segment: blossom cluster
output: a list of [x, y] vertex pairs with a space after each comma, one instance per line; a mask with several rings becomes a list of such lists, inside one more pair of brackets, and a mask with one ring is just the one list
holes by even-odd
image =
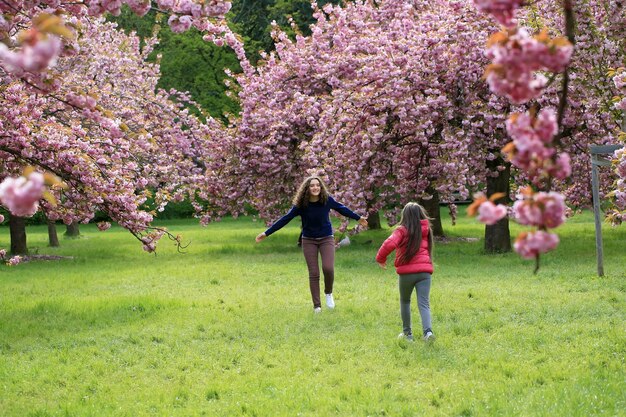
[[0, 260], [5, 261], [6, 266], [15, 266], [22, 262], [24, 260], [23, 257], [22, 257], [18, 255], [11, 257], [7, 259], [7, 253], [5, 249], [0, 249]]
[[562, 180], [568, 178], [571, 174], [570, 158], [568, 153], [562, 152], [556, 155], [557, 151], [553, 144], [553, 140], [558, 131], [557, 113], [551, 108], [544, 108], [537, 114], [533, 111], [521, 114], [515, 113], [506, 121], [507, 134], [514, 140], [504, 147], [503, 151], [515, 166], [525, 171], [531, 182], [538, 185], [547, 178], [556, 178]]
[[156, 249], [156, 245], [159, 240], [166, 232], [165, 230], [161, 229], [155, 229], [143, 235], [140, 239], [143, 244], [143, 249], [147, 252], [154, 252]]
[[626, 68], [621, 68], [616, 71], [613, 77], [613, 82], [619, 93], [619, 95], [615, 97], [615, 108], [618, 110], [626, 111]]
[[521, 256], [526, 259], [536, 259], [540, 254], [549, 252], [557, 247], [559, 242], [559, 238], [558, 235], [541, 230], [535, 230], [537, 231], [525, 232], [521, 232], [517, 237], [514, 244], [515, 251]]
[[111, 223], [109, 222], [99, 222], [98, 221], [97, 226], [100, 231], [104, 231], [108, 230], [111, 226]]
[[519, 199], [514, 203], [513, 210], [517, 221], [521, 224], [544, 229], [555, 228], [563, 224], [566, 218], [567, 209], [563, 195], [555, 192], [539, 192], [535, 193], [529, 188], [523, 188]]
[[474, 0], [474, 3], [481, 12], [492, 15], [501, 25], [508, 26], [512, 26], [515, 22], [514, 18], [516, 10], [524, 4], [524, 0]]
[[494, 225], [508, 214], [508, 208], [503, 204], [495, 204], [494, 202], [505, 196], [503, 193], [497, 193], [487, 198], [484, 193], [477, 193], [473, 196], [474, 198], [472, 203], [468, 208], [467, 213], [471, 216], [478, 214], [477, 220], [487, 225]]
[[550, 38], [546, 30], [535, 36], [531, 36], [526, 28], [513, 27], [494, 34], [490, 37], [486, 53], [493, 62], [486, 68], [486, 79], [492, 91], [506, 97], [514, 104], [522, 104], [541, 95], [547, 83], [547, 78], [542, 74], [536, 73], [541, 70], [555, 73], [562, 72], [569, 63], [573, 50], [572, 44], [565, 37]]
[[21, 217], [30, 217], [34, 215], [39, 208], [39, 201], [42, 197], [45, 190], [44, 175], [38, 172], [34, 172], [26, 177], [22, 176], [16, 177], [6, 177], [0, 184], [0, 203], [4, 206], [14, 215]]

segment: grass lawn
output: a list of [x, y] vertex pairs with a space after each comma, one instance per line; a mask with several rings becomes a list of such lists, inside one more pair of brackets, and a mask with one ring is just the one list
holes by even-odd
[[[431, 302], [435, 343], [397, 341], [396, 336], [401, 331], [396, 278], [392, 267], [384, 272], [376, 266], [373, 255], [390, 230], [368, 231], [355, 237], [352, 244], [336, 251], [335, 309], [313, 315], [306, 266], [296, 242], [299, 231], [297, 220], [257, 246], [253, 239], [264, 227], [248, 218], [230, 219], [202, 228], [194, 221], [171, 221], [165, 224], [175, 234], [181, 233], [192, 244], [180, 255], [167, 237], [160, 242], [157, 256], [145, 253], [132, 235], [117, 227], [99, 233], [94, 225], [81, 226], [81, 239], [61, 239], [61, 248], [48, 248], [46, 227], [28, 227], [29, 246], [35, 253], [73, 257], [58, 261], [36, 261], [13, 267], [0, 266], [0, 415], [8, 416], [459, 416], [626, 416], [626, 228], [604, 228], [605, 277], [597, 278], [593, 216], [584, 212], [560, 228], [561, 244], [556, 251], [543, 257], [539, 274], [532, 275], [533, 263], [512, 254], [489, 256], [482, 253], [483, 226], [461, 215], [455, 227], [445, 218], [444, 228], [449, 236], [482, 238], [473, 242], [454, 241], [436, 245]], [[0, 227], [0, 247], [8, 247], [8, 226]], [[412, 306], [415, 330], [420, 328], [415, 299]]]

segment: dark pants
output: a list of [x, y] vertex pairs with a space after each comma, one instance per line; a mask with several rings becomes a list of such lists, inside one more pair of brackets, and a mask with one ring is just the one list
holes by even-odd
[[322, 263], [322, 269], [324, 276], [324, 290], [325, 294], [331, 294], [333, 290], [334, 276], [335, 241], [333, 235], [319, 239], [315, 239], [303, 237], [302, 242], [302, 249], [304, 257], [308, 267], [310, 290], [314, 307], [321, 307], [320, 294], [320, 282], [319, 255], [321, 255]]

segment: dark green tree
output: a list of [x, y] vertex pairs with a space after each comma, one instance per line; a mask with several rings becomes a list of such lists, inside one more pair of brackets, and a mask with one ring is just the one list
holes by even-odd
[[[160, 55], [161, 77], [157, 86], [166, 90], [173, 88], [179, 91], [189, 92], [194, 100], [206, 111], [212, 116], [224, 120], [226, 113], [237, 114], [239, 110], [238, 103], [226, 95], [227, 86], [223, 83], [227, 77], [224, 71], [226, 67], [236, 73], [240, 71], [239, 61], [233, 51], [227, 47], [219, 47], [210, 42], [204, 41], [201, 34], [195, 28], [180, 34], [173, 33], [164, 21], [164, 16], [153, 11], [142, 17], [137, 16], [125, 5], [120, 16], [109, 18], [126, 32], [134, 32], [142, 39], [149, 38], [156, 30], [159, 41], [148, 59], [155, 62]], [[199, 109], [193, 109], [197, 114]]]
[[[271, 24], [273, 20], [290, 35], [295, 35], [289, 23], [290, 16], [302, 34], [306, 35], [310, 34], [309, 26], [314, 23], [313, 13], [310, 0], [233, 0], [232, 8], [227, 17], [232, 30], [244, 37], [246, 51], [252, 63], [256, 63], [260, 57], [259, 51], [269, 52], [275, 48], [271, 34]], [[335, 4], [346, 3], [339, 0], [317, 0], [319, 8], [329, 3]]]
[[[226, 121], [225, 114], [238, 114], [239, 108], [237, 101], [226, 95], [227, 88], [224, 83], [226, 76], [223, 69], [227, 68], [235, 73], [240, 72], [240, 66], [234, 52], [229, 47], [219, 47], [202, 39], [202, 35], [195, 28], [181, 34], [174, 34], [165, 22], [166, 18], [153, 10], [143, 17], [137, 16], [126, 5], [118, 17], [109, 16], [110, 20], [115, 22], [126, 32], [134, 32], [142, 39], [149, 37], [157, 30], [159, 42], [148, 59], [155, 61], [160, 54], [161, 76], [158, 87], [165, 89], [175, 88], [180, 91], [187, 91], [200, 106], [212, 116]], [[276, 21], [278, 25], [290, 35], [295, 35], [294, 30], [289, 23], [290, 16], [296, 24], [299, 32], [305, 35], [311, 34], [309, 27], [314, 21], [310, 0], [232, 0], [232, 10], [226, 15], [232, 30], [242, 36], [248, 57], [254, 65], [260, 58], [260, 51], [270, 52], [275, 48], [271, 35], [272, 21]], [[341, 4], [342, 0], [318, 0], [318, 6], [323, 7], [326, 3]]]

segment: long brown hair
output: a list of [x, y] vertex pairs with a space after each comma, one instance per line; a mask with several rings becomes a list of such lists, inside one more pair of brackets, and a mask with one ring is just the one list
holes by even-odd
[[310, 195], [309, 187], [312, 180], [318, 180], [320, 185], [320, 190], [319, 201], [323, 206], [327, 203], [329, 195], [327, 188], [323, 180], [318, 176], [310, 176], [302, 182], [292, 200], [293, 205], [299, 208], [303, 208], [307, 207], [309, 203]]
[[429, 255], [432, 256], [433, 240], [430, 219], [425, 209], [419, 204], [411, 201], [410, 203], [406, 204], [402, 211], [400, 225], [406, 229], [408, 233], [404, 243], [406, 243], [406, 249], [402, 256], [399, 260], [401, 264], [408, 264], [418, 251], [420, 247], [422, 239], [422, 231], [421, 220], [426, 219], [428, 222], [428, 247]]

